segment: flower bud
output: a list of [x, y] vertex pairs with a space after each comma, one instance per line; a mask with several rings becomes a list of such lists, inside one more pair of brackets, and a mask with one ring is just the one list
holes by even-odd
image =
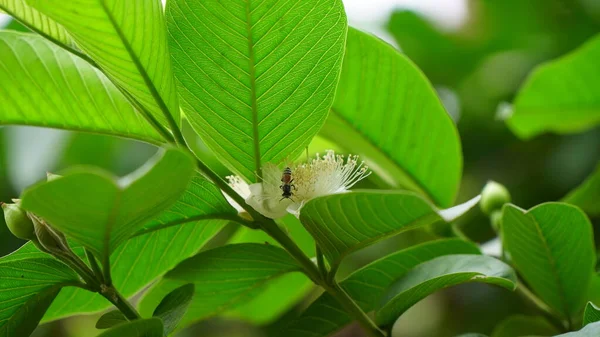
[[4, 215], [7, 226], [13, 235], [19, 238], [26, 240], [34, 240], [36, 239], [33, 222], [27, 215], [25, 210], [24, 210], [17, 204], [10, 204], [2, 203], [2, 208], [4, 212]]
[[487, 215], [491, 215], [495, 210], [500, 210], [505, 203], [509, 203], [511, 199], [510, 195], [507, 189], [502, 185], [498, 183], [493, 181], [489, 181], [483, 189], [481, 193], [482, 197], [480, 202], [480, 206], [483, 212]]

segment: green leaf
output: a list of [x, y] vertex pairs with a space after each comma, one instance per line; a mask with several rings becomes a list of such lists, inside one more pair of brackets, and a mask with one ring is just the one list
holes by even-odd
[[600, 198], [600, 163], [593, 173], [578, 187], [562, 199], [563, 201], [577, 206], [587, 213], [591, 217], [595, 217], [600, 216]]
[[513, 264], [533, 291], [545, 302], [565, 318], [573, 318], [583, 309], [594, 270], [596, 258], [593, 240], [592, 226], [582, 211], [571, 205], [560, 203], [545, 203], [526, 211], [520, 209], [512, 205], [504, 205], [502, 217], [502, 233], [504, 246], [510, 255]]
[[507, 265], [499, 260], [488, 256], [468, 255], [449, 255], [436, 258], [417, 266], [392, 285], [386, 293], [379, 307], [376, 311], [375, 318], [376, 323], [381, 326], [387, 326], [393, 324], [396, 319], [417, 302], [438, 290], [463, 283], [480, 282], [500, 286], [513, 291], [516, 287], [516, 276], [513, 270]]
[[65, 174], [62, 178], [40, 184], [26, 190], [22, 197], [22, 207], [49, 221], [53, 226], [90, 250], [107, 266], [110, 254], [146, 223], [150, 219], [173, 204], [183, 193], [191, 178], [194, 170], [194, 163], [191, 157], [180, 149], [160, 149], [158, 154], [135, 172], [118, 180], [104, 171], [80, 170]]
[[96, 329], [107, 329], [117, 325], [122, 324], [128, 322], [128, 320], [121, 311], [117, 310], [112, 310], [101, 316], [95, 325]]
[[173, 289], [183, 284], [194, 283], [196, 290], [194, 297], [186, 315], [180, 325], [210, 317], [232, 308], [250, 299], [262, 290], [263, 285], [285, 274], [301, 271], [301, 267], [295, 262], [287, 252], [280, 248], [269, 244], [243, 243], [241, 244], [232, 244], [201, 252], [195, 256], [184, 261], [165, 275], [164, 279], [158, 284], [146, 295], [141, 304], [141, 311], [145, 312], [146, 308], [151, 307]]
[[163, 324], [159, 318], [151, 318], [149, 319], [141, 319], [125, 323], [117, 326], [98, 335], [98, 337], [163, 337]]
[[566, 333], [564, 334], [554, 336], [556, 337], [596, 337], [600, 335], [600, 322], [595, 322], [597, 323], [592, 323], [587, 325], [580, 330], [575, 332]]
[[[354, 272], [339, 284], [366, 313], [373, 310], [381, 297], [390, 284], [405, 274], [414, 267], [419, 264], [441, 256], [453, 254], [480, 254], [479, 250], [474, 244], [458, 239], [449, 239], [430, 242], [408, 248], [380, 259]], [[353, 319], [330, 294], [324, 293], [307, 308], [299, 317], [294, 319], [274, 335], [290, 337], [305, 337], [328, 336], [336, 332], [346, 325], [351, 323]]]
[[507, 122], [512, 131], [521, 138], [529, 138], [545, 132], [567, 133], [580, 132], [591, 128], [600, 123], [600, 66], [597, 61], [600, 57], [600, 35], [597, 35], [573, 52], [556, 60], [540, 66], [529, 76], [514, 101], [514, 112]]
[[14, 32], [2, 31], [0, 35], [0, 85], [3, 89], [0, 93], [0, 99], [3, 103], [0, 124], [13, 124], [49, 127], [114, 135], [137, 139], [153, 143], [160, 143], [162, 139], [149, 123], [142, 118], [113, 84], [99, 71], [80, 58], [73, 55], [39, 36]]
[[560, 332], [556, 328], [549, 323], [545, 318], [538, 316], [513, 315], [501, 322], [494, 330], [491, 337], [505, 337], [528, 336], [550, 336]]
[[374, 37], [351, 28], [348, 33], [348, 38], [340, 82], [332, 110], [323, 130], [322, 135], [362, 156], [368, 162], [377, 163], [370, 167], [391, 187], [401, 187], [421, 193], [445, 208], [452, 205], [459, 186], [462, 170], [462, 157], [460, 140], [455, 125], [439, 100], [433, 87], [419, 69], [407, 58], [389, 45]]
[[600, 309], [591, 302], [588, 302], [585, 308], [583, 320], [583, 324], [584, 326], [595, 322], [600, 322]]
[[64, 264], [49, 258], [37, 258], [4, 262], [0, 263], [0, 320], [0, 337], [19, 336], [29, 336], [33, 331], [62, 286], [73, 285], [79, 280], [76, 274]]
[[407, 230], [426, 225], [442, 219], [428, 202], [410, 192], [370, 191], [359, 191], [350, 193], [331, 195], [310, 200], [301, 210], [300, 219], [304, 226], [313, 236], [331, 264], [333, 270], [337, 269], [342, 259], [347, 255], [352, 252], [386, 238]]
[[327, 0], [292, 2], [272, 0], [256, 1], [234, 0], [223, 3], [217, 0], [202, 1], [173, 0], [167, 2], [166, 14], [175, 74], [184, 111], [194, 129], [227, 166], [253, 183], [260, 174], [262, 164], [269, 162], [278, 163], [285, 159], [292, 159], [304, 149], [323, 124], [333, 101], [342, 61], [347, 25], [341, 0]]
[[[219, 189], [196, 173], [183, 195], [176, 203], [148, 224], [131, 239], [113, 253], [111, 257], [112, 277], [116, 287], [126, 297], [130, 297], [147, 287], [151, 282], [171, 269], [181, 261], [193, 255], [225, 225], [225, 221], [206, 221], [213, 213], [217, 219], [228, 214], [232, 216], [237, 213], [225, 200]], [[75, 313], [91, 313], [103, 310], [112, 305], [102, 297], [79, 289], [70, 288], [62, 291], [44, 319], [48, 321], [69, 316]], [[12, 255], [13, 259], [33, 254], [27, 250], [16, 256]], [[147, 314], [150, 315], [162, 297], [160, 297]]]
[[194, 294], [194, 284], [187, 284], [174, 290], [165, 297], [156, 308], [153, 314], [153, 316], [161, 319], [164, 325], [164, 336], [167, 336], [174, 331], [178, 324], [185, 314]]
[[128, 1], [110, 0], [81, 0], [73, 1], [51, 0], [27, 0], [28, 4], [62, 25], [81, 49], [88, 54], [115, 83], [126, 90], [144, 107], [149, 110], [153, 118], [161, 125], [169, 125], [168, 121], [179, 122], [179, 109], [167, 46], [166, 33], [162, 4], [160, 0], [132, 0]]

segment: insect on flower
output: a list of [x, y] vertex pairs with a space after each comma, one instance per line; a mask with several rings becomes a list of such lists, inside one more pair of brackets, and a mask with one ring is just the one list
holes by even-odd
[[293, 189], [291, 188], [296, 189], [295, 185], [292, 184], [294, 180], [292, 177], [292, 172], [290, 168], [288, 167], [287, 166], [283, 172], [281, 179], [282, 185], [281, 183], [280, 188], [282, 191], [282, 198], [279, 200], [281, 201], [284, 199], [291, 199], [292, 195], [293, 195], [292, 190]]

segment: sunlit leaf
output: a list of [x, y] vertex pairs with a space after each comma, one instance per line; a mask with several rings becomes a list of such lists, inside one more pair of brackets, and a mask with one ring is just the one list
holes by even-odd
[[593, 240], [592, 226], [583, 212], [574, 206], [561, 203], [546, 203], [525, 211], [511, 205], [504, 206], [502, 217], [502, 235], [505, 248], [510, 255], [513, 264], [533, 291], [544, 301], [565, 318], [572, 318], [582, 310], [585, 304], [589, 286], [594, 273], [594, 267], [596, 259]]
[[106, 74], [120, 86], [124, 88], [143, 106], [150, 111], [151, 117], [163, 125], [169, 125], [169, 119], [173, 124], [179, 122], [179, 111], [175, 87], [167, 45], [166, 31], [161, 0], [131, 0], [127, 1], [111, 0], [75, 0], [71, 1], [55, 0], [27, 0], [28, 4], [62, 25], [81, 49], [93, 59]]
[[272, 0], [254, 1], [232, 0], [225, 3], [215, 0], [203, 1], [173, 0], [167, 2], [166, 14], [175, 72], [183, 109], [191, 124], [210, 148], [231, 168], [250, 181], [255, 181], [263, 163], [292, 159], [304, 149], [323, 124], [333, 100], [342, 61], [347, 25], [341, 0], [297, 1], [293, 2]]
[[455, 125], [441, 103], [429, 81], [411, 61], [391, 46], [374, 37], [354, 29], [349, 29], [348, 37], [341, 77], [332, 111], [321, 134], [335, 141], [354, 153], [360, 154], [377, 174], [391, 186], [404, 188], [421, 193], [443, 207], [451, 206], [457, 193], [462, 171], [461, 145]]
[[38, 36], [7, 31], [1, 31], [0, 36], [0, 100], [2, 102], [0, 124], [9, 124], [39, 126], [107, 134], [132, 138], [154, 143], [159, 143], [163, 140], [145, 119], [139, 114], [112, 83], [99, 71], [83, 60]]
[[[479, 249], [471, 243], [457, 239], [450, 239], [430, 242], [408, 248], [377, 260], [356, 271], [340, 282], [341, 286], [366, 313], [373, 310], [389, 285], [419, 264], [437, 257], [452, 254], [480, 254]], [[305, 337], [328, 336], [351, 323], [353, 319], [330, 294], [324, 293], [307, 308], [300, 316], [285, 324], [283, 329], [274, 335], [290, 337]]]
[[386, 326], [391, 324], [408, 309], [422, 299], [438, 290], [463, 283], [478, 282], [496, 285], [511, 290], [516, 289], [516, 276], [513, 270], [507, 265], [499, 260], [488, 256], [468, 255], [449, 255], [436, 258], [430, 261], [420, 264], [397, 281], [387, 290], [375, 315], [375, 320], [379, 326]]
[[181, 196], [191, 179], [194, 168], [194, 163], [190, 156], [182, 151], [173, 148], [159, 151], [156, 156], [135, 172], [118, 180], [104, 171], [81, 170], [66, 174], [60, 178], [37, 185], [24, 192], [21, 203], [23, 207], [48, 221], [53, 226], [90, 250], [107, 266], [110, 254], [133, 234], [144, 226], [145, 222], [169, 207]]
[[592, 128], [600, 123], [600, 65], [597, 61], [600, 57], [600, 36], [595, 36], [578, 49], [565, 56], [538, 67], [528, 78], [514, 101], [513, 113], [507, 123], [514, 133], [523, 138], [529, 138], [545, 132], [568, 133], [579, 132]]
[[21, 336], [29, 336], [36, 326], [56, 296], [61, 286], [72, 285], [79, 281], [77, 275], [64, 264], [49, 258], [36, 258], [4, 262], [0, 262], [0, 320], [0, 337]]

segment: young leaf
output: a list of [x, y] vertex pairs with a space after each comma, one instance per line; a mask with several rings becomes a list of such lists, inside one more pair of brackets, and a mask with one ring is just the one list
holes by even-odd
[[597, 61], [600, 57], [600, 35], [597, 35], [573, 52], [552, 62], [539, 66], [528, 78], [518, 94], [514, 102], [514, 112], [507, 122], [512, 131], [521, 138], [529, 138], [548, 131], [560, 133], [569, 133], [578, 132], [589, 129], [600, 123], [600, 86], [598, 82], [600, 75], [600, 66]]
[[120, 324], [126, 323], [128, 320], [121, 311], [117, 310], [112, 310], [101, 316], [95, 325], [96, 329], [107, 329]]
[[449, 255], [436, 258], [417, 266], [392, 285], [387, 291], [375, 315], [375, 320], [378, 325], [383, 326], [393, 324], [395, 320], [413, 305], [422, 299], [438, 290], [463, 283], [479, 282], [497, 285], [513, 291], [516, 287], [516, 276], [513, 270], [507, 265], [499, 260], [488, 256], [468, 255]]
[[[340, 285], [365, 312], [369, 312], [373, 310], [386, 289], [392, 282], [401, 277], [412, 268], [419, 264], [441, 256], [453, 254], [480, 254], [479, 250], [474, 244], [458, 239], [450, 239], [430, 242], [408, 248], [375, 261], [356, 271], [340, 282]], [[352, 318], [330, 294], [324, 293], [307, 308], [300, 316], [289, 323], [274, 335], [290, 337], [304, 337], [329, 336], [348, 324], [352, 322]]]
[[600, 335], [600, 322], [595, 322], [597, 323], [592, 323], [587, 325], [580, 330], [575, 332], [572, 332], [554, 336], [555, 337], [596, 337]]
[[347, 27], [346, 19], [341, 0], [325, 0], [294, 2], [272, 0], [254, 1], [232, 0], [225, 3], [215, 0], [203, 1], [173, 0], [167, 2], [166, 14], [175, 74], [184, 111], [194, 129], [225, 164], [248, 180], [254, 182], [266, 162], [278, 163], [285, 159], [292, 159], [304, 149], [323, 124], [332, 103], [340, 71]]
[[[210, 217], [211, 213], [216, 218], [223, 218], [236, 215], [236, 211], [226, 202], [219, 189], [196, 173], [183, 195], [179, 198], [177, 202], [149, 223], [132, 238], [114, 252], [111, 257], [112, 277], [116, 287], [126, 297], [132, 296], [148, 286], [152, 281], [174, 267], [180, 262], [194, 254], [224, 226], [226, 222], [202, 220]], [[70, 288], [62, 291], [54, 302], [44, 319], [47, 321], [69, 316], [75, 313], [91, 313], [103, 310], [112, 305], [102, 297], [80, 289]], [[152, 311], [161, 298], [151, 307]]]
[[596, 258], [593, 241], [592, 226], [582, 211], [571, 205], [560, 203], [546, 203], [535, 207], [526, 212], [512, 205], [504, 205], [502, 217], [502, 227], [504, 247], [510, 255], [513, 264], [533, 291], [545, 302], [559, 313], [566, 318], [572, 318], [579, 313], [585, 304], [588, 289], [593, 275]]
[[0, 85], [3, 89], [0, 93], [0, 99], [3, 103], [0, 124], [12, 124], [51, 127], [70, 130], [109, 134], [142, 140], [156, 144], [163, 141], [159, 135], [142, 116], [138, 114], [116, 87], [99, 71], [80, 58], [75, 56], [38, 36], [8, 31], [1, 31], [0, 37]]
[[509, 317], [500, 323], [494, 330], [491, 337], [504, 337], [527, 336], [551, 336], [560, 333], [558, 330], [543, 317], [539, 316], [514, 315]]
[[585, 308], [583, 320], [583, 324], [584, 326], [595, 322], [600, 322], [600, 308], [596, 307], [593, 303], [589, 302], [588, 302]]
[[161, 302], [156, 308], [153, 314], [153, 316], [161, 319], [164, 326], [164, 336], [168, 336], [174, 331], [178, 324], [185, 314], [194, 294], [194, 284], [187, 284], [174, 290], [166, 296], [165, 296]]
[[79, 281], [78, 277], [72, 270], [62, 263], [50, 258], [37, 258], [0, 262], [0, 320], [0, 337], [19, 336], [28, 336], [33, 331], [62, 286], [71, 285]]
[[340, 262], [345, 256], [352, 252], [386, 238], [407, 230], [426, 225], [442, 219], [428, 202], [419, 196], [409, 192], [367, 191], [360, 191], [351, 193], [338, 194], [317, 198], [310, 201], [301, 209], [300, 220], [306, 228], [313, 236], [330, 262], [333, 270], [337, 269]]
[[562, 201], [578, 206], [591, 217], [600, 216], [600, 198], [600, 163], [593, 173], [579, 186], [562, 199]]
[[150, 307], [175, 288], [190, 282], [194, 283], [196, 291], [188, 312], [180, 324], [184, 324], [204, 319], [232, 308], [250, 299], [261, 290], [263, 285], [276, 278], [288, 273], [301, 271], [301, 267], [293, 260], [287, 252], [280, 248], [272, 245], [253, 243], [243, 243], [241, 244], [232, 244], [201, 252], [195, 256], [184, 261], [165, 275], [164, 279], [154, 287], [142, 302], [142, 313], [145, 307]]
[[69, 50], [73, 50], [74, 44], [68, 34], [63, 27], [30, 6], [26, 4], [26, 0], [0, 0], [0, 9], [20, 22], [28, 28], [47, 39], [60, 46]]
[[117, 85], [125, 89], [143, 106], [150, 111], [152, 117], [162, 125], [169, 125], [169, 120], [173, 124], [179, 122], [179, 110], [168, 51], [162, 4], [160, 0], [131, 0], [127, 1], [109, 0], [79, 0], [73, 1], [51, 0], [27, 0], [28, 4], [62, 25], [81, 49], [89, 55]]
[[163, 324], [159, 318], [151, 318], [149, 319], [141, 319], [121, 324], [115, 327], [100, 334], [98, 337], [163, 337]]
[[22, 207], [42, 217], [63, 233], [88, 248], [107, 266], [110, 254], [155, 215], [166, 209], [179, 198], [187, 186], [194, 172], [194, 163], [190, 156], [181, 150], [172, 148], [161, 149], [157, 155], [137, 171], [118, 180], [103, 171], [89, 171], [83, 170], [71, 172], [58, 179], [40, 184], [26, 190], [22, 197]]
[[442, 207], [449, 207], [453, 203], [461, 179], [462, 165], [461, 143], [455, 125], [441, 103], [429, 81], [411, 61], [391, 46], [374, 37], [354, 29], [349, 29], [348, 37], [342, 72], [333, 107], [323, 130], [322, 135], [376, 163], [373, 170], [391, 186], [406, 188], [426, 196]]

